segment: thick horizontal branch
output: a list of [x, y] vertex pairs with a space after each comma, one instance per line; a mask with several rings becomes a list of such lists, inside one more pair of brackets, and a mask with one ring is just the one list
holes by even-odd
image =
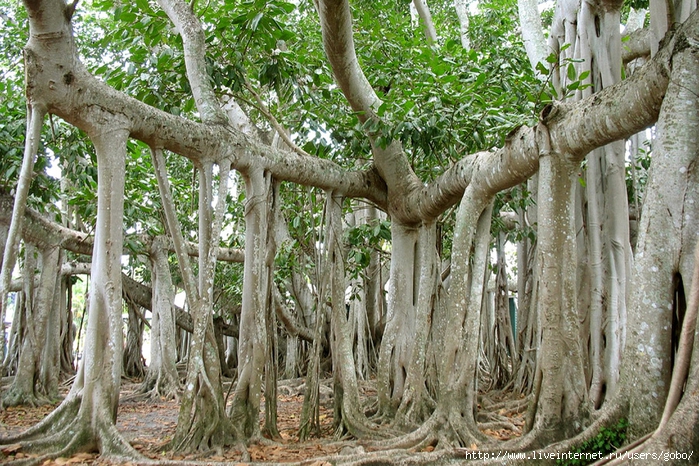
[[[230, 160], [233, 168], [244, 172], [254, 165], [267, 170], [277, 179], [325, 189], [333, 189], [345, 196], [366, 198], [380, 206], [386, 205], [386, 194], [383, 182], [373, 168], [361, 171], [348, 171], [330, 160], [299, 155], [288, 150], [269, 146], [255, 140], [229, 125], [203, 124], [161, 111], [111, 88], [91, 75], [78, 60], [68, 26], [64, 33], [32, 34], [25, 49], [27, 85], [29, 98], [44, 104], [50, 112], [92, 135], [108, 127], [118, 115], [121, 121], [126, 121], [131, 136], [153, 147], [165, 149], [188, 158], [198, 167], [206, 160]], [[37, 21], [31, 21], [33, 33]]]
[[628, 34], [625, 34], [622, 38], [622, 45], [621, 50], [623, 63], [627, 64], [633, 60], [642, 57], [646, 57], [650, 55], [650, 45], [651, 33], [649, 28], [640, 28], [642, 29], [637, 29]]
[[[32, 16], [32, 37], [26, 48], [28, 98], [42, 98], [49, 110], [88, 132], [107, 126], [117, 114], [131, 123], [130, 134], [152, 146], [164, 148], [189, 158], [197, 164], [206, 159], [229, 157], [234, 168], [243, 171], [254, 165], [263, 167], [279, 179], [324, 189], [333, 189], [344, 196], [366, 198], [385, 209], [388, 204], [387, 190], [383, 180], [375, 169], [357, 172], [345, 170], [329, 160], [301, 156], [286, 150], [273, 148], [257, 142], [228, 126], [201, 124], [157, 110], [110, 88], [87, 73], [75, 57], [74, 45], [67, 26], [59, 33], [53, 25], [42, 24], [39, 16]], [[696, 34], [699, 29], [696, 11], [670, 40], [666, 40], [662, 50], [629, 78], [584, 100], [551, 106], [544, 117], [552, 149], [574, 160], [580, 160], [592, 149], [629, 136], [655, 123], [668, 84], [673, 48], [696, 43], [696, 36], [689, 41], [676, 38]], [[406, 208], [394, 213], [402, 221], [415, 223], [433, 219], [459, 200], [466, 186], [476, 182], [480, 191], [493, 193], [519, 184], [538, 170], [539, 149], [536, 141], [542, 133], [535, 127], [515, 130], [502, 149], [468, 156], [453, 166], [429, 186], [413, 185], [408, 193], [397, 192]], [[346, 1], [324, 0], [321, 7], [324, 25], [347, 25]], [[351, 34], [345, 34], [337, 45], [345, 49], [329, 50], [328, 56], [345, 56], [344, 67], [355, 67], [355, 63], [350, 59]], [[373, 103], [371, 98], [360, 105], [365, 108]], [[366, 95], [359, 85], [358, 92]]]
[[[91, 255], [93, 247], [93, 240], [87, 234], [64, 227], [57, 223], [50, 220], [27, 206], [25, 213], [21, 235], [25, 242], [31, 243], [40, 249], [48, 247], [59, 246], [64, 249], [78, 254]], [[9, 226], [11, 219], [14, 201], [12, 197], [4, 195], [0, 195], [0, 223]]]
[[[699, 27], [699, 13], [695, 12], [655, 56], [629, 78], [586, 99], [574, 102], [557, 103], [547, 108], [543, 117], [554, 152], [579, 162], [592, 150], [617, 140], [626, 138], [654, 124], [657, 120], [668, 84], [672, 62], [672, 55], [676, 48], [696, 44]], [[459, 201], [466, 187], [475, 182], [483, 192], [493, 194], [519, 184], [537, 172], [540, 154], [537, 138], [542, 137], [539, 127], [520, 127], [507, 138], [504, 147], [492, 152], [482, 152], [470, 155], [456, 163], [432, 183], [412, 192], [407, 204], [413, 206], [411, 221], [434, 219], [450, 206]], [[690, 41], [685, 36], [694, 36]]]
[[[40, 249], [46, 247], [59, 246], [64, 249], [77, 254], [91, 255], [93, 247], [93, 237], [85, 233], [70, 229], [50, 220], [32, 209], [26, 208], [22, 234], [23, 239]], [[244, 262], [244, 251], [237, 249], [218, 247], [217, 260], [225, 262]], [[13, 197], [0, 195], [0, 224], [8, 225], [11, 220], [13, 201]], [[187, 253], [194, 257], [198, 256], [198, 244], [187, 242]], [[143, 243], [146, 250], [142, 253], [147, 255], [152, 238], [141, 234], [138, 239]], [[173, 245], [169, 241], [167, 245], [170, 252], [173, 252]], [[125, 255], [131, 252], [125, 251]]]
[[[152, 288], [147, 286], [131, 278], [127, 275], [122, 273], [122, 287], [124, 296], [139, 306], [152, 312]], [[190, 314], [180, 307], [175, 305], [176, 325], [189, 333], [193, 333], [193, 320]], [[238, 337], [239, 330], [237, 326], [223, 322], [222, 326], [223, 334], [228, 336]]]

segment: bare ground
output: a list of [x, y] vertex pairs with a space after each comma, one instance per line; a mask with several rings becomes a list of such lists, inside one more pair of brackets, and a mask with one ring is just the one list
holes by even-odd
[[[161, 460], [217, 462], [239, 464], [243, 463], [243, 452], [233, 448], [204, 455], [178, 455], [163, 450], [175, 432], [179, 406], [176, 401], [158, 400], [144, 400], [134, 395], [140, 384], [125, 380], [122, 387], [117, 423], [118, 429], [131, 444], [146, 457]], [[294, 383], [280, 386], [278, 401], [278, 428], [282, 439], [247, 445], [251, 461], [279, 463], [296, 462], [331, 456], [356, 446], [356, 442], [336, 440], [333, 435], [332, 400], [329, 396], [322, 396], [320, 416], [322, 431], [320, 437], [304, 442], [298, 442], [297, 433], [303, 398]], [[0, 438], [17, 433], [39, 422], [58, 405], [54, 404], [35, 407], [10, 407], [0, 411]], [[63, 465], [102, 465], [107, 463], [96, 454], [83, 453], [69, 458], [60, 458], [42, 464], [46, 466]], [[516, 415], [510, 418], [516, 429], [483, 429], [487, 435], [504, 440], [519, 435], [523, 422], [520, 416]], [[16, 446], [8, 446], [0, 449], [0, 464], [12, 464], [15, 460], [30, 457]], [[362, 390], [366, 398], [370, 398], [375, 394], [369, 385]], [[318, 460], [314, 465], [328, 464]], [[262, 411], [261, 423], [264, 415]]]

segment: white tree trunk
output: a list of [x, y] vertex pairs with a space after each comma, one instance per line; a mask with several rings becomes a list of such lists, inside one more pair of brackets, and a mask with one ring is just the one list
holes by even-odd
[[199, 278], [195, 278], [175, 209], [162, 150], [155, 147], [152, 151], [153, 161], [166, 219], [176, 252], [186, 294], [193, 320], [193, 330], [189, 344], [187, 373], [177, 429], [170, 445], [174, 450], [189, 451], [204, 450], [232, 443], [236, 434], [225, 413], [225, 403], [222, 392], [221, 369], [213, 325], [213, 303], [214, 273], [223, 214], [224, 200], [227, 193], [229, 164], [225, 161], [220, 164], [220, 178], [215, 209], [213, 209], [213, 162], [206, 163], [199, 171]]
[[260, 437], [259, 416], [263, 372], [265, 361], [266, 334], [267, 330], [265, 315], [268, 306], [271, 306], [269, 288], [269, 267], [273, 266], [274, 248], [270, 249], [267, 235], [271, 220], [271, 204], [272, 190], [270, 174], [254, 167], [249, 173], [244, 174], [246, 189], [245, 222], [245, 255], [242, 306], [240, 321], [240, 334], [238, 346], [238, 377], [233, 405], [228, 412], [233, 422], [241, 427], [243, 434], [246, 438], [256, 438]]
[[471, 3], [466, 0], [454, 0], [454, 5], [459, 21], [460, 29], [459, 27], [460, 38], [462, 46], [465, 50], [470, 50], [469, 27], [469, 10], [468, 12], [469, 3]]
[[[531, 67], [535, 70], [538, 63], [546, 65], [547, 49], [546, 42], [543, 31], [537, 0], [518, 0], [518, 12], [523, 41]], [[455, 2], [460, 1], [464, 0], [455, 0]]]
[[677, 62], [656, 129], [658, 136], [654, 143], [652, 167], [646, 187], [646, 195], [641, 216], [630, 300], [626, 349], [623, 359], [621, 392], [630, 405], [629, 417], [630, 427], [634, 435], [644, 433], [654, 428], [660, 420], [669, 386], [672, 361], [672, 315], [675, 310], [675, 286], [677, 273], [682, 277], [686, 294], [692, 271], [693, 260], [691, 252], [699, 225], [699, 196], [694, 188], [698, 177], [692, 168], [699, 158], [697, 132], [691, 128], [699, 122], [697, 111], [697, 60], [690, 52], [684, 52], [677, 57]]
[[147, 376], [143, 383], [142, 390], [148, 392], [154, 397], [163, 397], [167, 399], [179, 397], [180, 385], [176, 367], [177, 358], [176, 341], [176, 329], [174, 311], [174, 296], [175, 292], [168, 264], [164, 238], [160, 237], [153, 240], [150, 257], [153, 280], [151, 337], [151, 356]]
[[429, 44], [435, 44], [438, 39], [436, 30], [429, 7], [426, 0], [413, 0], [413, 4], [421, 20], [425, 36]]
[[541, 321], [541, 346], [538, 365], [540, 383], [536, 385], [531, 409], [535, 410], [533, 422], [526, 422], [531, 429], [527, 437], [523, 438], [523, 442], [533, 441], [547, 443], [581, 431], [583, 427], [581, 420], [585, 419], [589, 410], [585, 386], [577, 304], [576, 278], [575, 221], [574, 205], [576, 165], [550, 151], [544, 132], [540, 145], [542, 152], [539, 175], [538, 218], [538, 262], [541, 272], [538, 300], [539, 314]]
[[[47, 112], [42, 102], [34, 102], [30, 97], [27, 107], [27, 125], [25, 145], [22, 165], [16, 189], [11, 221], [4, 241], [3, 256], [0, 271], [0, 322], [4, 322], [6, 311], [7, 299], [12, 273], [14, 269], [18, 253], [25, 208], [31, 182], [34, 163], [40, 141], [43, 120]], [[5, 343], [5, 331], [0, 333], [0, 360], [4, 360]]]

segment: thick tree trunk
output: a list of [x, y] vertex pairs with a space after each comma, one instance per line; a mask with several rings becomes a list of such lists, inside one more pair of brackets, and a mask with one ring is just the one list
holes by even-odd
[[145, 361], [142, 354], [144, 324], [141, 313], [136, 304], [132, 302], [127, 301], [128, 317], [127, 332], [123, 360], [123, 372], [125, 376], [138, 379], [142, 378], [145, 374]]
[[535, 411], [533, 422], [527, 422], [531, 430], [523, 441], [542, 445], [576, 433], [582, 430], [588, 411], [581, 345], [579, 338], [579, 321], [577, 309], [574, 204], [574, 184], [577, 165], [551, 152], [545, 129], [540, 142], [542, 153], [540, 162], [538, 208], [538, 262], [541, 272], [538, 304], [542, 327], [537, 379], [531, 410]]
[[408, 364], [413, 342], [412, 336], [415, 332], [416, 318], [415, 312], [416, 284], [415, 266], [418, 228], [402, 225], [397, 221], [393, 221], [391, 225], [392, 247], [391, 264], [387, 306], [386, 326], [380, 350], [377, 371], [377, 386], [380, 412], [389, 418], [393, 417], [403, 395]]
[[[589, 365], [588, 374], [590, 399], [595, 407], [600, 407], [607, 395], [614, 393], [619, 375], [619, 361], [624, 339], [622, 324], [626, 317], [627, 282], [630, 278], [631, 254], [628, 207], [625, 178], [624, 143], [618, 141], [596, 149], [587, 156], [585, 192], [577, 206], [587, 212], [578, 212], [579, 222], [578, 269], [579, 299], [577, 305], [589, 327], [582, 329], [582, 338], [589, 341]], [[621, 81], [621, 41], [619, 29], [621, 1], [603, 2], [562, 3], [558, 4], [550, 43], [553, 50], [560, 51], [559, 66], [567, 72], [554, 71], [559, 95], [564, 96], [567, 91], [566, 87], [585, 73], [590, 76], [581, 82], [590, 86], [574, 92], [573, 100], [587, 98]], [[571, 73], [566, 69], [573, 66], [576, 72]], [[574, 66], [569, 60], [577, 60]], [[571, 46], [563, 50], [564, 44]]]
[[[46, 324], [44, 343], [40, 359], [40, 364], [38, 378], [38, 385], [40, 389], [49, 399], [54, 400], [58, 399], [59, 382], [61, 375], [61, 355], [63, 339], [63, 332], [64, 324], [61, 322], [64, 317], [65, 311], [63, 303], [62, 283], [64, 278], [59, 271], [54, 277], [53, 293], [46, 305], [50, 307], [49, 314]], [[59, 250], [56, 268], [60, 270], [62, 264], [64, 260], [64, 252]]]
[[673, 357], [672, 337], [677, 275], [681, 276], [683, 283], [688, 284], [691, 271], [691, 245], [696, 238], [699, 197], [693, 187], [696, 183], [697, 134], [692, 127], [697, 121], [696, 53], [688, 50], [675, 55], [672, 78], [656, 129], [658, 136], [653, 146], [653, 159], [640, 221], [630, 306], [633, 311], [629, 313], [626, 350], [623, 358], [621, 392], [629, 404], [630, 431], [633, 436], [640, 436], [654, 429], [660, 420], [668, 390]]
[[274, 249], [269, 241], [272, 233], [269, 229], [271, 225], [273, 193], [270, 174], [260, 169], [253, 169], [245, 175], [246, 193], [245, 218], [246, 226], [243, 292], [238, 351], [238, 379], [234, 394], [233, 403], [229, 410], [229, 417], [246, 438], [259, 438], [260, 434], [259, 418], [261, 392], [267, 341], [267, 328], [265, 316], [268, 307], [274, 305], [271, 301], [271, 273], [270, 269], [273, 265]]
[[176, 329], [174, 311], [174, 289], [164, 246], [164, 237], [154, 239], [150, 255], [153, 280], [151, 338], [151, 357], [146, 377], [141, 388], [141, 392], [149, 392], [152, 397], [178, 398], [180, 389], [179, 378], [176, 367], [177, 358], [176, 341]]
[[[115, 426], [120, 383], [123, 341], [121, 313], [121, 271], [124, 171], [128, 132], [119, 118], [95, 108], [89, 111], [88, 120], [96, 122], [89, 132], [96, 149], [99, 179], [97, 213], [92, 269], [92, 289], [90, 295], [90, 308], [83, 359], [79, 372], [69, 394], [57, 409], [40, 423], [17, 437], [4, 440], [11, 442], [20, 441], [25, 448], [40, 453], [36, 463], [61, 456], [67, 457], [79, 451], [98, 449], [104, 457], [122, 457], [138, 458], [139, 454], [121, 436]], [[40, 56], [45, 57], [45, 63], [52, 63], [47, 57], [72, 57], [70, 51], [65, 49], [66, 41], [39, 40], [43, 33], [55, 38], [57, 30], [63, 35], [68, 33], [66, 19], [72, 13], [62, 1], [51, 5], [45, 3], [28, 5], [32, 18], [32, 37], [27, 47], [27, 55], [33, 60]], [[29, 65], [27, 74], [29, 82], [35, 83], [37, 95], [46, 95], [50, 93], [40, 80], [32, 81], [37, 75], [37, 69]], [[66, 67], [60, 67], [62, 73], [66, 73]], [[45, 67], [42, 72], [52, 72]]]
[[213, 195], [213, 162], [209, 162], [199, 170], [199, 278], [195, 278], [186, 250], [186, 246], [174, 207], [173, 199], [169, 184], [162, 150], [157, 148], [153, 151], [153, 160], [166, 218], [176, 251], [186, 293], [191, 310], [193, 325], [187, 360], [188, 367], [176, 431], [170, 444], [171, 448], [180, 451], [208, 450], [231, 444], [237, 435], [225, 412], [225, 402], [222, 390], [221, 369], [213, 324], [213, 304], [214, 274], [219, 238], [228, 183], [229, 163], [224, 160], [220, 165], [220, 178], [215, 209], [212, 209]]
[[[56, 396], [58, 390], [57, 383], [46, 386], [40, 385], [40, 375], [42, 363], [42, 352], [50, 349], [46, 346], [47, 338], [51, 338], [54, 342], [58, 342], [57, 335], [48, 335], [47, 330], [56, 332], [55, 325], [50, 325], [54, 320], [51, 315], [57, 310], [53, 305], [56, 292], [57, 279], [60, 278], [60, 260], [61, 256], [59, 247], [53, 247], [40, 252], [40, 266], [42, 270], [37, 290], [33, 289], [34, 276], [30, 273], [25, 274], [25, 281], [29, 282], [30, 286], [26, 293], [28, 299], [24, 308], [26, 325], [21, 338], [21, 346], [16, 374], [10, 387], [3, 399], [3, 404], [11, 406], [22, 404], [28, 404], [32, 405], [49, 402], [51, 396]], [[34, 271], [33, 261], [29, 261], [30, 271]], [[27, 254], [33, 254], [33, 248], [27, 248]], [[52, 361], [48, 353], [49, 359], [45, 363]], [[51, 383], [49, 378], [46, 382]]]
[[490, 236], [490, 226], [492, 211], [491, 197], [471, 184], [467, 189], [457, 212], [452, 249], [452, 263], [447, 306], [435, 315], [434, 329], [438, 332], [433, 343], [437, 348], [437, 367], [438, 387], [436, 408], [428, 420], [423, 423], [419, 429], [397, 440], [391, 445], [405, 447], [422, 447], [435, 443], [445, 446], [452, 445], [471, 446], [485, 441], [486, 437], [477, 428], [475, 412], [476, 408], [475, 398], [479, 345], [480, 320]]
[[[407, 364], [398, 368], [405, 373], [405, 384], [394, 422], [399, 428], [407, 426], [415, 427], [428, 418], [435, 406], [435, 402], [428, 392], [428, 382], [425, 375], [429, 373], [427, 356], [429, 332], [433, 330], [431, 319], [438, 304], [437, 293], [439, 282], [438, 266], [439, 262], [435, 246], [436, 242], [436, 223], [431, 223], [420, 226], [416, 246], [414, 275], [413, 279], [416, 289], [414, 298], [414, 321], [411, 334], [402, 333], [400, 338], [412, 341], [405, 356]], [[404, 329], [410, 328], [404, 325]]]

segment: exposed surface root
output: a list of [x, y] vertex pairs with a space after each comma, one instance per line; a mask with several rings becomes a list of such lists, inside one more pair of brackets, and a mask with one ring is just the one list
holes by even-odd
[[65, 399], [64, 402], [39, 423], [32, 427], [18, 434], [0, 439], [0, 444], [4, 445], [37, 439], [44, 438], [54, 432], [59, 432], [74, 423], [76, 419], [80, 405], [81, 398], [77, 396]]
[[[159, 372], [155, 374], [149, 371], [143, 382], [131, 399], [145, 399], [174, 400], [179, 401], [182, 391], [178, 379], [173, 376], [168, 376], [166, 372]], [[144, 398], [136, 398], [140, 396]]]
[[90, 416], [82, 415], [80, 410], [82, 398], [78, 395], [72, 395], [38, 424], [16, 435], [0, 438], [0, 445], [13, 445], [15, 450], [33, 454], [31, 457], [15, 459], [12, 464], [35, 465], [61, 457], [69, 457], [77, 453], [99, 451], [103, 457], [107, 459], [112, 457], [127, 458], [134, 460], [140, 460], [144, 459], [123, 437], [117, 430], [115, 425], [106, 420], [99, 420], [97, 426], [90, 426]]
[[458, 447], [470, 447], [475, 445], [479, 447], [490, 443], [492, 440], [480, 431], [473, 432], [461, 419], [457, 411], [444, 412], [438, 408], [431, 417], [416, 430], [389, 440], [371, 443], [371, 447], [385, 449], [405, 449], [420, 450], [432, 447], [442, 450], [448, 450]]
[[47, 397], [35, 394], [28, 393], [22, 390], [17, 389], [13, 386], [2, 396], [2, 407], [17, 406], [28, 406], [35, 407], [50, 404], [56, 400], [51, 400]]

